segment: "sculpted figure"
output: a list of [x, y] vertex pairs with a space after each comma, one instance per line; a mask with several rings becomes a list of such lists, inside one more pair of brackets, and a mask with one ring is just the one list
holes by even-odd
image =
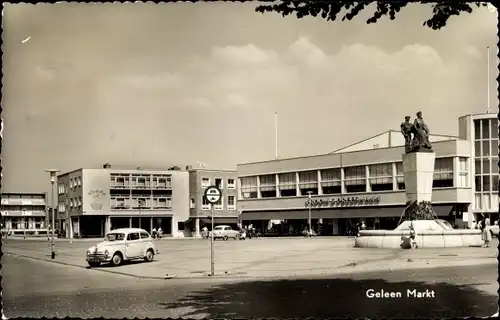
[[410, 116], [405, 116], [405, 122], [401, 123], [401, 132], [403, 135], [405, 139], [405, 152], [407, 153], [411, 152], [411, 145], [412, 137], [411, 137], [413, 126], [410, 122]]
[[432, 152], [432, 147], [429, 141], [429, 129], [425, 123], [422, 116], [422, 112], [419, 111], [413, 125], [412, 132], [414, 136], [412, 143], [412, 152]]

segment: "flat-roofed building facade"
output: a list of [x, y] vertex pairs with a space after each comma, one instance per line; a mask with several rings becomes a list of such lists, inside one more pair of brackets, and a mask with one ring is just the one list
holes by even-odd
[[184, 223], [189, 219], [189, 172], [179, 170], [144, 170], [140, 169], [130, 170], [115, 169], [108, 166], [100, 169], [79, 169], [58, 176], [58, 215], [60, 223], [60, 228], [67, 237], [99, 237], [113, 229], [127, 227], [139, 227], [148, 231], [161, 227], [165, 235], [183, 236]]
[[[322, 229], [322, 234], [347, 234], [355, 223], [364, 220], [369, 228], [382, 229], [390, 229], [396, 227], [406, 205], [406, 198], [402, 164], [404, 138], [390, 131], [338, 150], [330, 154], [241, 164], [237, 166], [239, 190], [238, 197], [238, 206], [243, 224], [252, 223], [263, 231], [270, 226], [269, 221], [283, 221], [280, 225], [293, 230], [284, 230], [285, 233], [295, 233], [306, 227], [310, 208], [314, 229]], [[433, 206], [438, 216], [457, 224], [465, 224], [472, 213], [474, 186], [471, 155], [471, 141], [452, 136], [436, 135], [430, 136], [436, 156], [433, 188]], [[310, 191], [312, 200], [308, 200]]]
[[214, 204], [214, 222], [216, 225], [220, 224], [229, 225], [233, 227], [237, 226], [238, 219], [237, 202], [237, 174], [236, 170], [220, 170], [198, 169], [189, 169], [190, 201], [190, 217], [192, 221], [189, 228], [193, 231], [193, 235], [198, 235], [200, 228], [207, 226], [210, 230], [211, 226], [211, 222], [209, 218], [211, 215], [211, 208], [210, 204], [204, 196], [205, 190], [210, 186], [216, 186], [222, 191], [222, 196], [218, 203]]
[[472, 191], [473, 191], [472, 204], [472, 214], [469, 220], [470, 224], [473, 220], [478, 221], [487, 216], [492, 222], [498, 219], [499, 201], [499, 168], [498, 164], [499, 160], [498, 156], [499, 152], [499, 131], [497, 114], [487, 113], [485, 114], [471, 114], [459, 118], [459, 134], [460, 138], [471, 142], [469, 151], [472, 159], [471, 174], [473, 178]]
[[17, 234], [24, 234], [25, 232], [29, 235], [37, 233], [47, 233], [48, 224], [47, 217], [47, 193], [1, 193], [1, 200], [2, 231]]

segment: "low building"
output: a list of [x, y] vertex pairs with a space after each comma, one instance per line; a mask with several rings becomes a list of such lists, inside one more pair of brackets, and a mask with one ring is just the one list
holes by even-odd
[[47, 193], [1, 193], [1, 200], [2, 230], [16, 234], [24, 234], [47, 233], [48, 226], [47, 209]]
[[149, 231], [155, 228], [161, 228], [164, 234], [177, 237], [184, 235], [184, 224], [189, 218], [189, 173], [176, 167], [171, 170], [144, 170], [140, 168], [133, 170], [115, 169], [106, 163], [103, 168], [95, 169], [81, 169], [58, 175], [58, 211], [61, 231], [69, 238], [78, 237], [100, 237], [113, 229], [127, 227], [139, 227]]
[[238, 222], [237, 199], [237, 171], [221, 170], [195, 169], [189, 169], [189, 176], [190, 200], [190, 217], [192, 222], [190, 225], [193, 235], [198, 236], [200, 229], [206, 226], [209, 230], [211, 227], [211, 208], [210, 204], [204, 196], [205, 190], [210, 186], [216, 186], [222, 191], [222, 196], [219, 202], [214, 205], [214, 223], [229, 225], [235, 228]]
[[[263, 232], [272, 227], [270, 221], [276, 221], [278, 232], [295, 234], [308, 226], [309, 211], [316, 229], [321, 229], [323, 234], [348, 234], [355, 223], [364, 220], [369, 228], [386, 229], [396, 228], [406, 204], [406, 198], [402, 164], [404, 139], [398, 131], [389, 131], [328, 154], [243, 164], [237, 166], [239, 186], [238, 203], [240, 218], [245, 225], [251, 223]], [[436, 156], [433, 189], [433, 206], [438, 216], [458, 225], [470, 224], [480, 214], [487, 214], [493, 219], [498, 219], [498, 165], [498, 160], [498, 126], [496, 114], [466, 116], [459, 121], [459, 137], [436, 135], [430, 136]], [[481, 208], [477, 203], [481, 200]]]

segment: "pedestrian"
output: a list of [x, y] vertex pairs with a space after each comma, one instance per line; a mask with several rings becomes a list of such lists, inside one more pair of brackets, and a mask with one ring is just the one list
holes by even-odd
[[412, 249], [414, 249], [418, 248], [418, 243], [417, 245], [416, 238], [417, 234], [415, 229], [413, 225], [413, 223], [411, 223], [409, 229], [410, 227], [410, 237], [411, 245]]
[[203, 239], [207, 239], [208, 237], [208, 229], [205, 225], [202, 230], [202, 237]]
[[498, 220], [495, 220], [494, 225], [497, 226], [498, 226]]
[[153, 227], [152, 231], [152, 235], [153, 239], [156, 239], [157, 237], [157, 231], [155, 227]]
[[361, 226], [361, 230], [365, 230], [366, 228], [366, 226], [365, 221], [362, 221]]
[[158, 238], [162, 239], [160, 238], [162, 238], [162, 234], [163, 232], [161, 227], [159, 227], [158, 230]]
[[484, 242], [484, 243], [483, 247], [487, 248], [488, 247], [491, 240], [490, 222], [489, 218], [486, 218], [482, 220], [481, 224], [482, 234], [482, 238]]

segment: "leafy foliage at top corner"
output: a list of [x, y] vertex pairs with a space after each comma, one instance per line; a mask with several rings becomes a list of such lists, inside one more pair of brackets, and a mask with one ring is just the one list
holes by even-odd
[[[340, 13], [343, 11], [342, 21], [351, 20], [372, 3], [376, 3], [376, 9], [372, 16], [367, 20], [367, 24], [375, 23], [384, 16], [388, 16], [393, 21], [396, 17], [397, 13], [407, 5], [407, 2], [399, 1], [378, 1], [374, 2], [364, 1], [357, 2], [339, 1], [295, 1], [283, 0], [278, 3], [261, 5], [256, 8], [256, 12], [275, 12], [279, 13], [284, 17], [295, 13], [296, 17], [300, 19], [307, 16], [320, 17], [328, 21], [335, 21]], [[474, 5], [477, 7], [488, 5], [484, 2], [447, 1], [442, 3], [438, 3], [429, 1], [421, 1], [421, 3], [431, 4], [433, 16], [422, 24], [437, 31], [447, 25], [448, 20], [451, 16], [458, 15], [464, 12], [471, 13]]]

